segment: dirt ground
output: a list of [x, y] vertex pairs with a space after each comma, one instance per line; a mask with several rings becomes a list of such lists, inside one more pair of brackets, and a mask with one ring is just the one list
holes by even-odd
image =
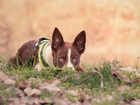
[[[98, 64], [106, 60], [111, 60], [116, 59], [122, 63], [123, 65], [136, 67], [137, 62], [137, 58], [140, 57], [140, 1], [138, 0], [78, 0], [20, 0], [11, 0], [13, 1], [5, 0], [0, 0], [0, 55], [7, 58], [15, 54], [18, 48], [25, 42], [32, 39], [38, 39], [43, 36], [51, 39], [52, 34], [54, 27], [58, 27], [64, 37], [65, 41], [73, 41], [75, 37], [80, 31], [85, 30], [87, 35], [86, 50], [81, 59], [81, 63], [87, 64], [89, 65]], [[137, 64], [140, 66], [140, 63]]]

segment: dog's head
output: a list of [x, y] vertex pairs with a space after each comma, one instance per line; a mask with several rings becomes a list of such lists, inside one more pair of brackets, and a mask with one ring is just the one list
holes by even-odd
[[86, 39], [86, 35], [85, 31], [81, 31], [77, 36], [73, 42], [74, 43], [65, 42], [63, 39], [63, 37], [59, 30], [56, 28], [55, 27], [52, 37], [52, 44], [51, 46], [52, 48], [53, 62], [55, 66], [60, 67], [66, 66], [69, 67], [73, 67], [77, 65], [79, 65], [80, 61], [80, 57], [83, 52], [84, 52], [85, 48]]

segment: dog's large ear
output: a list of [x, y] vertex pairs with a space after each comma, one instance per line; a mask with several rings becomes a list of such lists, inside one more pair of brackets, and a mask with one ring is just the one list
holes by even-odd
[[59, 47], [63, 45], [64, 43], [62, 35], [58, 29], [59, 28], [55, 28], [52, 36], [52, 45], [51, 46], [53, 51], [57, 51]]
[[85, 48], [86, 39], [86, 35], [85, 31], [81, 31], [77, 36], [74, 41], [73, 44], [73, 46], [75, 46], [80, 54], [82, 54], [84, 52]]

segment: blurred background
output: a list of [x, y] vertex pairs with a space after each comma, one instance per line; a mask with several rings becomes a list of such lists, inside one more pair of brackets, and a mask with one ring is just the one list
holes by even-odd
[[54, 28], [58, 27], [63, 36], [65, 41], [73, 41], [75, 37], [80, 31], [85, 30], [87, 35], [86, 52], [82, 55], [81, 62], [88, 65], [92, 65], [101, 63], [106, 60], [112, 61], [113, 59], [117, 59], [122, 64], [126, 66], [130, 66], [135, 67], [140, 61], [137, 64], [138, 58], [140, 55], [140, 0], [11, 0], [13, 1], [5, 0], [0, 0], [0, 56], [7, 58], [16, 54], [18, 48], [24, 43], [30, 40], [34, 39], [38, 40], [40, 37], [44, 36], [51, 39]]

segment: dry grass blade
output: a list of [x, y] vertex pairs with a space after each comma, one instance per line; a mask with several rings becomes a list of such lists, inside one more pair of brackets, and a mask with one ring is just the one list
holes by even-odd
[[[93, 72], [99, 74], [101, 77], [100, 87], [103, 88], [104, 87], [103, 80], [103, 76], [100, 71], [100, 69], [96, 69], [96, 67], [94, 71], [93, 69]], [[96, 71], [97, 70], [99, 71]]]

